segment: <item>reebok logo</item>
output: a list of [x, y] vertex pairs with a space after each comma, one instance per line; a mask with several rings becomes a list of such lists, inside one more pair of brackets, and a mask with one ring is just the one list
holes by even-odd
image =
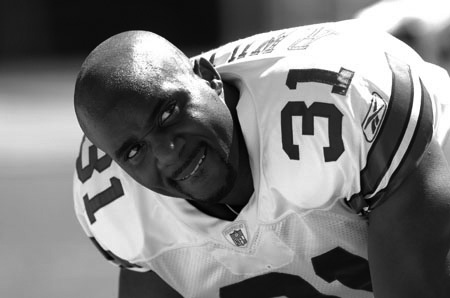
[[380, 95], [373, 91], [371, 103], [368, 111], [362, 124], [362, 128], [367, 142], [372, 142], [375, 138], [380, 128], [384, 118], [386, 111], [386, 106], [387, 108], [386, 102], [382, 99]]

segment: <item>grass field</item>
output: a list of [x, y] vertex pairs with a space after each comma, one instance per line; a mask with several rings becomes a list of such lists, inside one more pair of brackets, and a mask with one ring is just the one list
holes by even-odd
[[71, 188], [74, 162], [78, 149], [81, 132], [76, 122], [72, 106], [72, 98], [74, 81], [81, 60], [73, 59], [69, 61], [24, 61], [0, 65], [0, 188], [1, 192], [0, 219], [0, 298], [78, 298], [82, 297], [109, 298], [117, 296], [117, 280], [118, 270], [104, 260], [85, 236], [74, 215]]

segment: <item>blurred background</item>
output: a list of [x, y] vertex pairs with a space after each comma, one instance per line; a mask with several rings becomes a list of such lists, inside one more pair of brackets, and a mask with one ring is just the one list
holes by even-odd
[[[0, 0], [0, 218], [0, 297], [27, 298], [117, 297], [117, 282], [118, 270], [104, 260], [84, 234], [73, 213], [72, 192], [72, 177], [81, 135], [72, 107], [73, 88], [78, 69], [86, 55], [98, 44], [110, 36], [122, 31], [136, 29], [149, 30], [164, 36], [188, 54], [192, 55], [235, 39], [259, 32], [306, 24], [352, 18], [359, 12], [377, 2], [370, 0], [251, 0], [144, 1], [127, 1], [119, 4], [111, 1], [80, 0], [72, 2], [51, 0]], [[386, 12], [369, 15], [379, 22]], [[415, 38], [413, 30], [408, 38]]]

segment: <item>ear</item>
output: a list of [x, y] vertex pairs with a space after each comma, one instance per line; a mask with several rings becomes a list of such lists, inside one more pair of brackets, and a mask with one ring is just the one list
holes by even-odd
[[204, 58], [200, 58], [195, 60], [194, 61], [194, 66], [193, 70], [195, 74], [206, 81], [210, 86], [213, 89], [220, 95], [222, 92], [223, 84], [220, 75], [215, 68], [209, 61]]

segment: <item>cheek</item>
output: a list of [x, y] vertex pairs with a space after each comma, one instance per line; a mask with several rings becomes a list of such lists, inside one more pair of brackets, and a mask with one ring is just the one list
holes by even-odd
[[218, 115], [215, 122], [216, 126], [216, 130], [218, 134], [219, 139], [224, 143], [224, 146], [229, 147], [231, 146], [233, 138], [233, 132], [234, 128], [233, 121], [231, 115], [227, 114], [226, 115], [222, 114]]
[[232, 143], [234, 126], [232, 117], [227, 107], [221, 102], [217, 101], [213, 104], [208, 105], [208, 109], [204, 112], [206, 122], [209, 123], [210, 127], [214, 134], [214, 137], [219, 143], [223, 150], [228, 151]]
[[149, 189], [156, 188], [154, 187], [159, 187], [160, 179], [156, 173], [154, 167], [150, 166], [147, 162], [143, 161], [139, 165], [135, 166], [122, 166], [122, 168], [132, 179], [136, 181], [140, 184]]
[[227, 106], [216, 96], [210, 96], [203, 100], [193, 101], [189, 114], [192, 116], [193, 121], [209, 130], [212, 135], [211, 137], [217, 139], [221, 142], [228, 145], [231, 143], [233, 134], [233, 119]]

